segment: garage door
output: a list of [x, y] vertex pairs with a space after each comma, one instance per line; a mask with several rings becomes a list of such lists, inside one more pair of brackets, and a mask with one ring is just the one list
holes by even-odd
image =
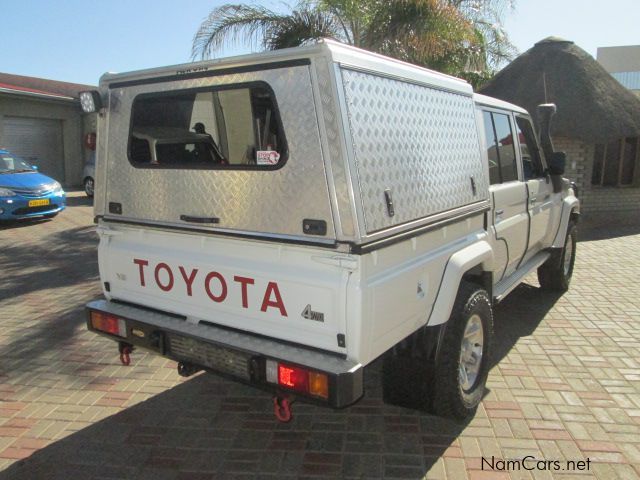
[[61, 182], [65, 182], [64, 167], [62, 129], [61, 120], [56, 120], [5, 116], [3, 124], [3, 134], [2, 143], [8, 150], [24, 159], [29, 163], [37, 166], [41, 172]]

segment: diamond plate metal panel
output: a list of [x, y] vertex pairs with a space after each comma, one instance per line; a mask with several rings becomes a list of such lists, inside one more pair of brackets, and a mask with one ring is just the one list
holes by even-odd
[[[370, 233], [487, 199], [487, 181], [484, 177], [472, 97], [362, 72], [343, 68], [342, 73], [359, 185], [362, 199], [366, 232]], [[389, 216], [384, 191], [390, 188], [396, 215]], [[473, 176], [478, 194], [473, 194], [470, 176]]]
[[341, 232], [344, 237], [355, 237], [355, 213], [352, 206], [352, 196], [349, 188], [351, 181], [347, 169], [347, 163], [343, 151], [344, 139], [341, 131], [334, 91], [329, 67], [334, 64], [327, 61], [317, 61], [315, 64], [320, 94], [321, 110], [328, 149], [333, 185], [335, 191], [338, 214], [340, 219]]
[[[316, 114], [311, 89], [309, 67], [304, 66], [150, 84], [111, 90], [109, 129], [109, 150], [107, 154], [108, 179], [106, 201], [122, 203], [123, 215], [116, 217], [185, 226], [192, 225], [180, 221], [180, 215], [215, 216], [220, 218], [218, 229], [302, 236], [302, 220], [306, 218], [325, 220], [329, 229], [326, 238], [335, 238], [325, 171], [322, 159]], [[127, 152], [132, 102], [136, 96], [143, 93], [198, 88], [218, 85], [243, 83], [263, 80], [274, 90], [289, 149], [289, 159], [281, 169], [273, 171], [251, 171], [148, 169], [135, 168], [128, 161]], [[321, 239], [308, 236], [304, 238]]]
[[[106, 211], [105, 194], [106, 196], [106, 161], [103, 160], [107, 158], [107, 142], [103, 141], [107, 136], [107, 121], [105, 116], [99, 114], [97, 120], [97, 140], [95, 174], [95, 188], [93, 201], [94, 205], [94, 215], [104, 215]], [[105, 94], [104, 98], [108, 98], [108, 92], [104, 92]]]

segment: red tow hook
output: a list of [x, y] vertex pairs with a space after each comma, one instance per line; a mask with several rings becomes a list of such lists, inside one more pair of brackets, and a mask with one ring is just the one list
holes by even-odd
[[130, 366], [130, 355], [133, 350], [133, 346], [124, 342], [120, 342], [118, 346], [119, 352], [119, 356], [121, 363], [125, 366]]
[[274, 407], [274, 413], [277, 419], [281, 422], [286, 423], [290, 421], [292, 417], [291, 406], [293, 402], [289, 397], [281, 395], [277, 395], [273, 397]]

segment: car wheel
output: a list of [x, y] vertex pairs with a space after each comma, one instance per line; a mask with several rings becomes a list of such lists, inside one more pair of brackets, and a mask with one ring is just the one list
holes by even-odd
[[463, 420], [474, 414], [484, 394], [490, 363], [491, 344], [493, 333], [493, 318], [490, 298], [486, 291], [476, 284], [463, 281], [460, 286], [450, 318], [445, 326], [433, 388], [433, 410], [440, 416]]
[[87, 177], [84, 181], [84, 188], [85, 192], [88, 197], [93, 197], [94, 195], [94, 179], [91, 177]]
[[555, 249], [547, 261], [539, 267], [537, 272], [540, 285], [542, 289], [562, 292], [566, 291], [569, 287], [573, 272], [575, 260], [577, 239], [577, 230], [575, 222], [570, 222], [568, 228], [565, 240], [565, 246], [561, 249]]

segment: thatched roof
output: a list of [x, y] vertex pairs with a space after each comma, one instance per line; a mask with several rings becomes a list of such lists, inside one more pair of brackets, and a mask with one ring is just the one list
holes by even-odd
[[549, 37], [537, 43], [501, 71], [482, 89], [480, 93], [502, 99], [521, 106], [529, 111], [535, 118], [537, 105], [543, 103], [556, 103], [558, 110], [552, 121], [552, 136], [563, 136], [580, 139], [589, 143], [601, 143], [627, 136], [640, 136], [640, 100], [616, 80], [591, 56], [572, 42], [555, 37]]

